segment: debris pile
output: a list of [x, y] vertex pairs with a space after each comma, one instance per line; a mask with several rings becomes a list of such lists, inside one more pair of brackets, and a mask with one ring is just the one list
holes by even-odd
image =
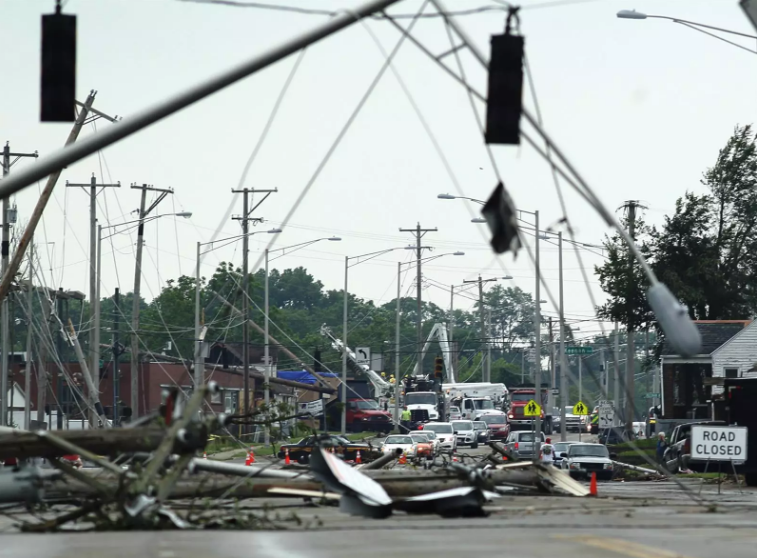
[[[252, 447], [243, 465], [208, 459], [205, 450], [210, 435], [227, 427], [232, 418], [224, 415], [208, 416], [201, 413], [205, 398], [219, 388], [212, 382], [185, 401], [176, 389], [170, 392], [162, 411], [129, 428], [55, 432], [15, 432], [0, 435], [0, 459], [18, 459], [18, 466], [0, 471], [0, 502], [17, 504], [27, 510], [30, 520], [18, 520], [22, 531], [157, 529], [210, 529], [219, 528], [262, 529], [303, 528], [303, 522], [294, 514], [282, 517], [246, 507], [244, 500], [259, 498], [304, 498], [313, 505], [336, 505], [345, 513], [373, 518], [384, 518], [395, 513], [436, 514], [445, 517], [478, 517], [487, 515], [486, 504], [504, 494], [543, 493], [587, 497], [589, 490], [560, 470], [529, 461], [519, 461], [502, 446], [492, 441], [490, 454], [473, 456], [438, 455], [428, 459], [408, 459], [403, 452], [362, 452], [359, 458], [346, 461], [328, 445], [327, 437], [316, 437], [308, 465], [285, 465], [287, 450], [280, 461], [255, 460]], [[77, 455], [97, 468], [75, 468], [63, 456]], [[41, 459], [48, 461], [52, 469], [40, 467]]]

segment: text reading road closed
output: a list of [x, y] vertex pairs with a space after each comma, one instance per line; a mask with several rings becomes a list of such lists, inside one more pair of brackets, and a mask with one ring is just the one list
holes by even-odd
[[691, 431], [691, 458], [699, 460], [730, 461], [747, 461], [747, 427], [693, 425]]

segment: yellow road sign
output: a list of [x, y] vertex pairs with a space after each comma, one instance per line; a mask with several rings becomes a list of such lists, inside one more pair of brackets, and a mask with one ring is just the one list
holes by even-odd
[[582, 402], [580, 401], [574, 405], [573, 410], [573, 414], [576, 415], [588, 415], [589, 413], [588, 407]]
[[525, 405], [524, 412], [524, 416], [539, 416], [541, 413], [541, 407], [532, 399]]

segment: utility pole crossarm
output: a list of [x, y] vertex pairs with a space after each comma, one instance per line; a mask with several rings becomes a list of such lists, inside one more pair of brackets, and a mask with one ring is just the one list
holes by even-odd
[[423, 322], [422, 309], [422, 273], [421, 269], [422, 261], [422, 253], [423, 247], [421, 243], [422, 238], [429, 232], [437, 232], [438, 228], [424, 228], [418, 223], [415, 228], [409, 229], [400, 228], [399, 232], [409, 232], [415, 236], [416, 244], [417, 286], [416, 284], [417, 300], [417, 348], [418, 352], [417, 369], [419, 375], [423, 375], [423, 355], [421, 348], [423, 342], [422, 327]]

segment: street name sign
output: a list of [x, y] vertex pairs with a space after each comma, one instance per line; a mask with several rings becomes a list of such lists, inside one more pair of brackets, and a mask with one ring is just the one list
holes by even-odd
[[589, 346], [570, 346], [565, 348], [565, 355], [585, 355], [593, 353], [593, 347]]
[[721, 426], [691, 425], [691, 459], [702, 460], [742, 462], [747, 461], [747, 440], [748, 428], [736, 426]]

